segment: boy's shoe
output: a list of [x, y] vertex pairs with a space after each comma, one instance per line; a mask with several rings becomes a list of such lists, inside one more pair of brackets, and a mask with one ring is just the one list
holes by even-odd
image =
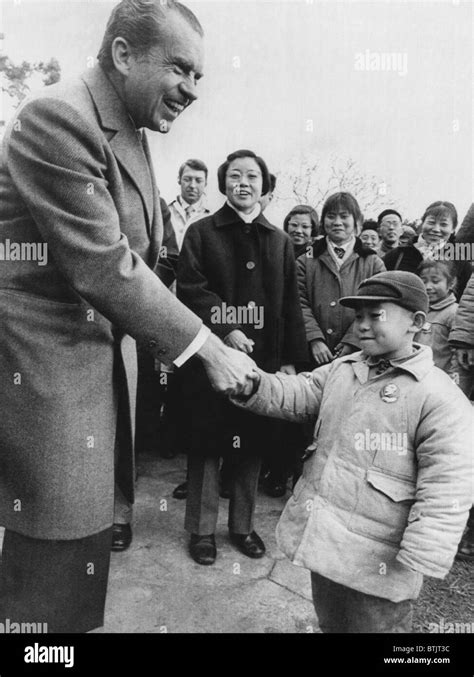
[[208, 535], [201, 535], [191, 534], [189, 545], [189, 551], [194, 561], [201, 565], [212, 565], [215, 561], [217, 553], [214, 534]]
[[254, 531], [249, 534], [238, 534], [231, 532], [229, 532], [231, 542], [245, 555], [251, 558], [259, 558], [263, 557], [266, 551], [264, 543], [255, 531]]
[[465, 533], [465, 534], [461, 540], [458, 549], [456, 557], [457, 560], [472, 562], [474, 562], [474, 533], [471, 529]]

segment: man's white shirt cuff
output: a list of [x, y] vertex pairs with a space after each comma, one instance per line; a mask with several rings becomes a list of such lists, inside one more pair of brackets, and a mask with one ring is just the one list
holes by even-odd
[[200, 329], [197, 335], [184, 351], [172, 362], [177, 367], [181, 366], [195, 354], [198, 352], [207, 340], [211, 333], [211, 330], [203, 324]]

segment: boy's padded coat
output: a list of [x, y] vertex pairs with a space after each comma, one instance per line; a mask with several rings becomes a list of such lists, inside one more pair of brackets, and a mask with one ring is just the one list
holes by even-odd
[[368, 380], [368, 368], [360, 351], [312, 371], [294, 376], [262, 373], [258, 390], [243, 406], [256, 413], [301, 422], [316, 421], [311, 455], [276, 527], [279, 548], [295, 563], [351, 588], [396, 602], [417, 597], [421, 588], [423, 574], [441, 578], [449, 572], [464, 528], [473, 497], [473, 417], [469, 401], [446, 374], [434, 366], [430, 347], [415, 345], [417, 349], [412, 357], [374, 379]]

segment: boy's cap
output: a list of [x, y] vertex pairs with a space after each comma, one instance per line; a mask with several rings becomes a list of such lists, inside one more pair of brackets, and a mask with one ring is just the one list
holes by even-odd
[[375, 301], [395, 303], [413, 312], [420, 311], [427, 313], [429, 306], [429, 300], [423, 283], [419, 277], [413, 273], [402, 271], [385, 271], [362, 281], [359, 285], [356, 296], [343, 297], [339, 301], [340, 305], [355, 308], [365, 302]]
[[386, 209], [379, 214], [377, 220], [378, 225], [379, 227], [384, 217], [393, 214], [399, 217], [400, 221], [402, 221], [402, 217], [400, 213], [397, 210], [393, 209]]

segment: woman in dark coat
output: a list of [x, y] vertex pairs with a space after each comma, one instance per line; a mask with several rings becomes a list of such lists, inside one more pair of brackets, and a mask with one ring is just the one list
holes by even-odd
[[[269, 173], [265, 162], [250, 151], [238, 151], [230, 155], [218, 171], [219, 190], [227, 196], [226, 204], [214, 214], [192, 224], [186, 234], [178, 265], [177, 296], [198, 314], [206, 324], [231, 347], [249, 353], [260, 368], [271, 372], [280, 370], [295, 374], [294, 364], [307, 358], [303, 320], [298, 296], [293, 246], [288, 236], [267, 221], [261, 212], [259, 198], [269, 190]], [[230, 498], [228, 523], [232, 542], [248, 557], [261, 557], [265, 552], [264, 544], [253, 530], [253, 520], [261, 458], [266, 445], [271, 444], [273, 420], [255, 416], [236, 407], [212, 390], [204, 371], [196, 360], [190, 360], [184, 369], [186, 419], [190, 421], [190, 448], [188, 458], [188, 495], [186, 509], [185, 528], [191, 533], [190, 550], [192, 556], [199, 564], [212, 564], [216, 556], [214, 534], [217, 521], [219, 497], [219, 460], [225, 458], [230, 467]]]

